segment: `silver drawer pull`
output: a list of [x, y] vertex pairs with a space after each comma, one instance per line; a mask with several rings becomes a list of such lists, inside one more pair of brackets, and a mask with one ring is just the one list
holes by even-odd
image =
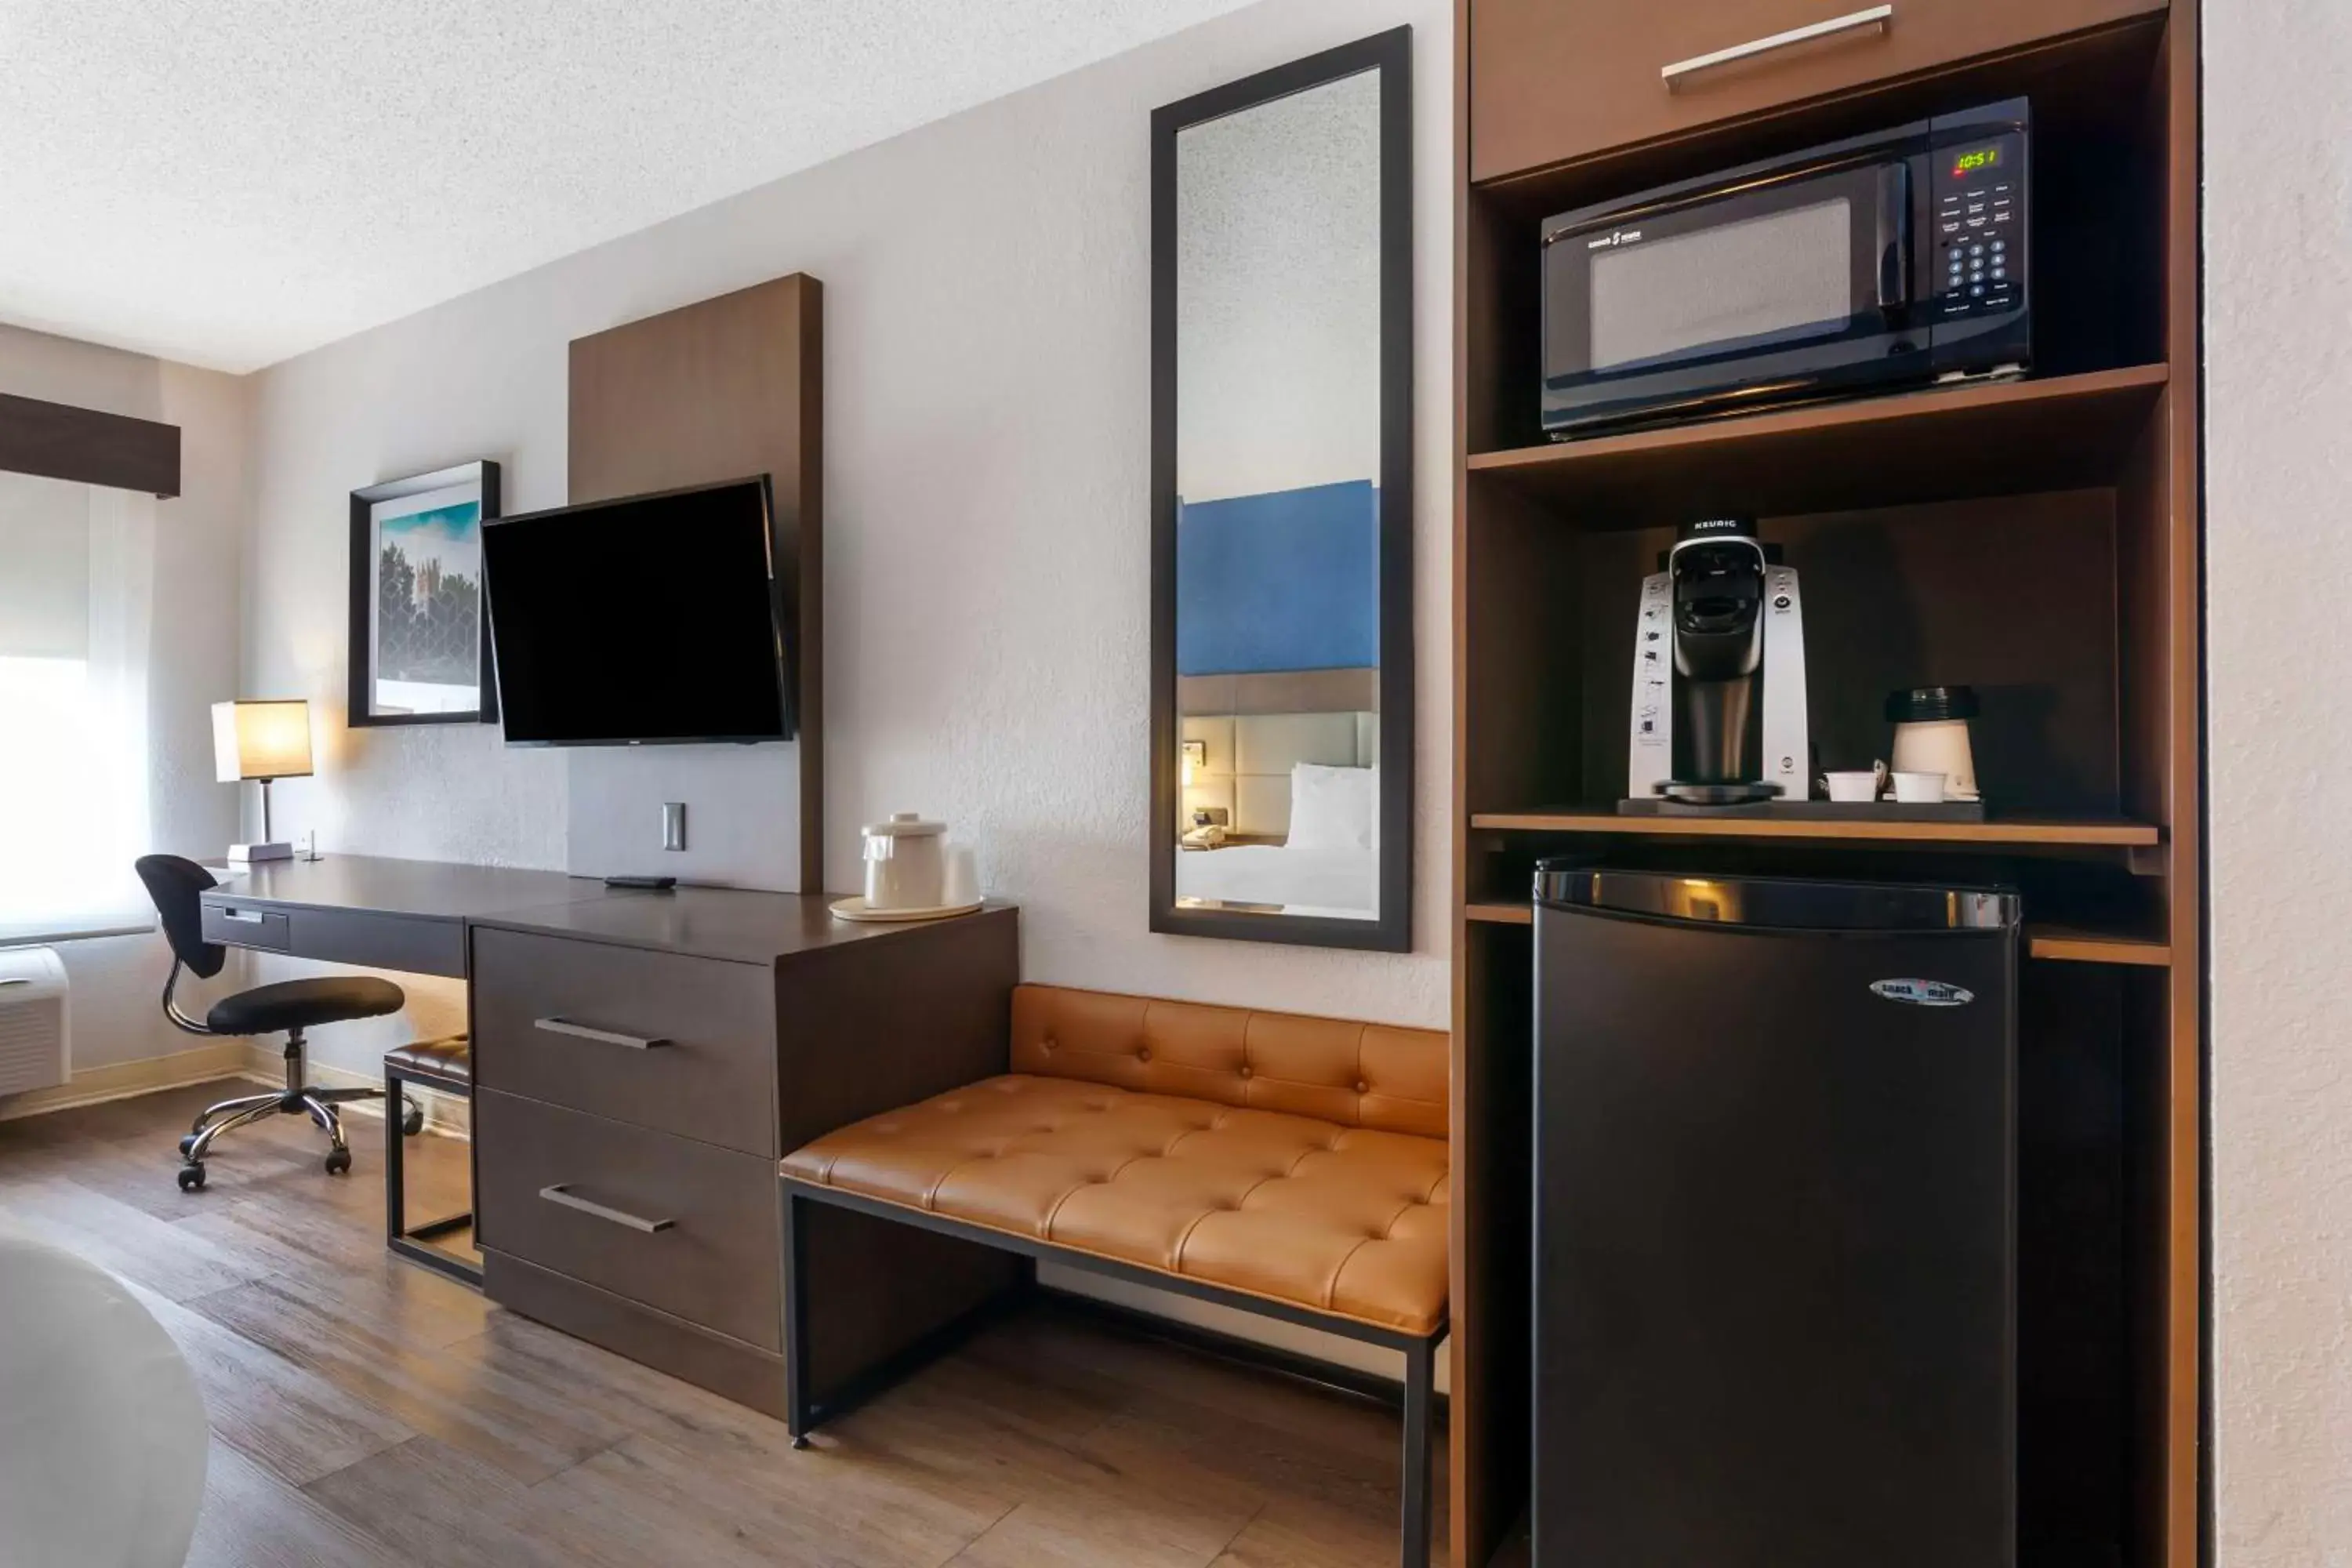
[[1895, 8], [1891, 3], [1881, 5], [1666, 65], [1661, 69], [1661, 79], [1670, 92], [1690, 75], [1817, 39], [1873, 26], [1884, 32], [1890, 28]]
[[264, 922], [264, 912], [257, 910], [244, 910], [233, 908], [224, 907], [219, 910], [220, 917], [228, 921], [247, 924], [259, 924]]
[[634, 1036], [580, 1024], [559, 1016], [535, 1018], [533, 1026], [541, 1031], [642, 1050], [666, 1047], [673, 1044], [668, 1038]]
[[557, 1184], [541, 1188], [539, 1195], [541, 1199], [644, 1234], [657, 1234], [673, 1228], [676, 1221], [669, 1219], [651, 1220], [582, 1198], [570, 1192], [568, 1184]]

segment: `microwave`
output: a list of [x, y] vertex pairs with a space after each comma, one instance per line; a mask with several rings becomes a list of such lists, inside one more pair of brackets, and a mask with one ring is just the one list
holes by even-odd
[[2028, 100], [2019, 99], [1902, 126], [1560, 214], [1542, 226], [1542, 428], [1558, 440], [1630, 425], [1708, 417], [1771, 405], [1967, 377], [2024, 374], [2031, 366], [2030, 216], [2032, 142]]

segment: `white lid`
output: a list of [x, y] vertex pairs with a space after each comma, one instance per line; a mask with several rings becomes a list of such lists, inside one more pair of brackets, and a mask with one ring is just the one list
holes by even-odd
[[923, 820], [917, 812], [894, 813], [887, 822], [865, 825], [860, 830], [865, 837], [919, 837], [943, 834], [947, 830], [945, 823]]

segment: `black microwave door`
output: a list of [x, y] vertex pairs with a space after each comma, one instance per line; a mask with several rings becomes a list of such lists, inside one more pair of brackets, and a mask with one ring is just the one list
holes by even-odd
[[1883, 157], [1756, 180], [1549, 234], [1544, 247], [1545, 422], [1560, 426], [1785, 397], [1809, 389], [1908, 374], [1901, 362], [1926, 355], [1927, 337], [1912, 331], [1914, 179], [1908, 160]]

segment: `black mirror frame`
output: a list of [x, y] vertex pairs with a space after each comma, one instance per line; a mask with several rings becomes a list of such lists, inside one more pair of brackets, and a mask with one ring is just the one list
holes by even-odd
[[[1413, 367], [1412, 28], [1407, 25], [1297, 60], [1154, 110], [1151, 124], [1151, 678], [1150, 928], [1157, 932], [1400, 952], [1412, 950], [1414, 695], [1412, 429]], [[1177, 385], [1177, 137], [1181, 131], [1369, 70], [1381, 73], [1381, 466], [1379, 503], [1380, 697], [1379, 913], [1376, 921], [1178, 908], [1174, 894], [1180, 766], [1176, 740]]]

